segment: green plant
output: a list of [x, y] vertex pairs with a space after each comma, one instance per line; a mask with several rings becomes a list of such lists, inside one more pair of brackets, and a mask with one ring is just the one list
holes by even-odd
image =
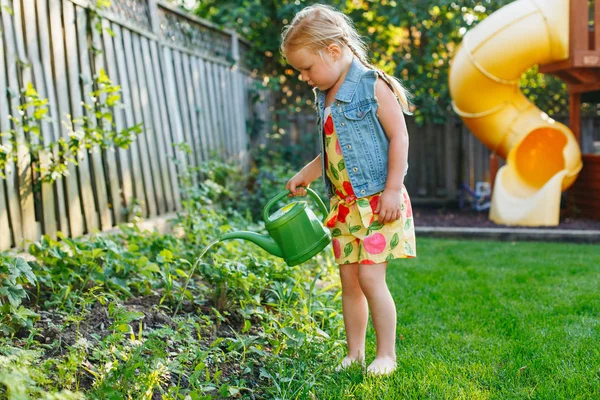
[[[120, 106], [120, 87], [113, 84], [102, 68], [94, 79], [94, 83], [97, 89], [91, 92], [92, 104], [82, 103], [89, 114], [72, 120], [65, 124], [70, 129], [69, 138], [62, 137], [46, 146], [41, 142], [41, 122], [48, 119], [48, 100], [41, 98], [30, 82], [22, 94], [23, 102], [18, 108], [21, 119], [10, 116], [15, 128], [0, 134], [8, 137], [8, 144], [0, 146], [0, 178], [6, 178], [3, 172], [6, 168], [10, 168], [11, 162], [16, 162], [19, 146], [26, 146], [31, 154], [35, 171], [39, 174], [39, 178], [36, 182], [36, 189], [43, 182], [50, 183], [69, 173], [68, 168], [69, 164], [78, 165], [82, 151], [89, 151], [96, 146], [103, 150], [109, 149], [113, 145], [126, 149], [137, 136], [142, 133], [142, 123], [116, 132], [112, 117], [111, 108]], [[21, 133], [37, 136], [37, 140], [26, 143], [23, 139], [19, 139]]]
[[37, 280], [29, 264], [20, 257], [12, 257], [0, 255], [0, 332], [6, 335], [12, 335], [21, 328], [26, 328], [31, 329], [34, 322], [40, 317], [36, 313], [22, 305], [23, 300], [27, 298], [28, 296], [23, 284], [37, 285]]

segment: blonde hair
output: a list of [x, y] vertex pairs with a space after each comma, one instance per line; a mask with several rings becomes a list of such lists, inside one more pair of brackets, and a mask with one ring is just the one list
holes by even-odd
[[392, 90], [405, 113], [410, 114], [408, 94], [398, 79], [383, 72], [372, 65], [367, 55], [368, 48], [356, 30], [352, 21], [348, 16], [327, 5], [316, 4], [305, 8], [296, 14], [290, 24], [285, 26], [282, 33], [281, 49], [282, 55], [288, 50], [300, 48], [307, 48], [322, 56], [321, 50], [333, 43], [348, 47], [357, 59], [368, 68], [377, 71], [379, 75]]

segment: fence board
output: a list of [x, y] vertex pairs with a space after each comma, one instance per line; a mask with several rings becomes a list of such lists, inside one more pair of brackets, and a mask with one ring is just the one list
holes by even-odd
[[165, 135], [165, 130], [169, 127], [162, 124], [158, 101], [159, 96], [156, 86], [157, 79], [156, 78], [155, 68], [160, 68], [160, 64], [153, 64], [148, 39], [141, 37], [141, 42], [147, 87], [149, 91], [149, 105], [151, 109], [153, 128], [153, 135], [149, 136], [149, 140], [151, 147], [154, 160], [153, 164], [159, 164], [158, 172], [161, 179], [164, 192], [163, 201], [165, 211], [172, 211], [174, 207], [173, 194], [169, 174], [168, 161], [166, 157], [166, 150], [162, 139]]
[[198, 108], [195, 96], [192, 75], [190, 69], [190, 56], [187, 54], [182, 54], [181, 59], [181, 64], [184, 82], [188, 83], [183, 89], [183, 93], [186, 103], [187, 113], [184, 118], [189, 119], [191, 129], [189, 133], [190, 142], [189, 144], [192, 149], [195, 156], [196, 164], [199, 167], [203, 159], [202, 155], [202, 145], [200, 137], [199, 124], [197, 116], [197, 108]]
[[[181, 55], [178, 51], [173, 51], [173, 67], [175, 74], [176, 91], [178, 96], [180, 110], [178, 113], [182, 121], [184, 130], [183, 131], [185, 137], [184, 142], [193, 149], [193, 142], [191, 136], [191, 125], [188, 117], [189, 113], [187, 105], [186, 92], [186, 85], [183, 77]], [[189, 159], [190, 166], [195, 167], [199, 166], [193, 153], [187, 155]], [[194, 186], [197, 185], [197, 174], [193, 173], [192, 176], [192, 182]]]
[[[16, 181], [16, 166], [13, 162], [9, 162], [6, 170], [2, 171], [6, 177], [5, 182], [2, 182], [3, 189], [6, 183], [6, 194], [2, 188], [2, 201], [0, 211], [0, 229], [2, 232], [0, 242], [0, 249], [5, 250], [13, 244], [21, 244], [23, 237], [21, 226], [21, 219]], [[11, 103], [8, 94], [9, 83], [5, 61], [5, 42], [3, 34], [7, 34], [9, 27], [6, 23], [9, 13], [3, 6], [0, 10], [2, 29], [0, 33], [0, 109], [5, 110], [14, 110], [14, 95]], [[0, 132], [7, 132], [11, 127], [7, 111], [0, 114]], [[8, 70], [12, 70], [11, 74], [16, 78], [16, 65], [8, 63]], [[8, 137], [0, 137], [0, 144], [8, 145], [9, 141]], [[14, 226], [12, 233], [8, 222], [12, 222]]]
[[222, 127], [223, 122], [220, 117], [218, 110], [220, 103], [215, 87], [215, 83], [217, 78], [217, 74], [213, 74], [213, 64], [207, 61], [205, 64], [206, 69], [209, 98], [212, 102], [212, 106], [210, 111], [212, 116], [213, 125], [217, 136], [217, 151], [221, 152], [223, 147], [223, 137], [224, 133]]
[[189, 56], [189, 64], [191, 71], [191, 79], [192, 85], [190, 85], [190, 89], [195, 96], [194, 112], [193, 113], [197, 120], [198, 128], [198, 137], [197, 142], [199, 145], [198, 154], [202, 154], [202, 160], [208, 160], [208, 147], [209, 147], [207, 131], [207, 122], [202, 113], [203, 104], [202, 95], [200, 87], [200, 72], [197, 65], [197, 57]]
[[[115, 174], [111, 173], [112, 179], [119, 179], [121, 190], [117, 197], [112, 199], [113, 204], [119, 203], [118, 208], [115, 208], [115, 220], [117, 223], [126, 222], [126, 211], [132, 204], [134, 196], [132, 178], [132, 170], [130, 166], [128, 151], [120, 148], [117, 151], [117, 164]], [[123, 96], [123, 88], [121, 84], [121, 80], [117, 66], [117, 58], [113, 41], [113, 37], [109, 34], [110, 24], [108, 20], [102, 19], [102, 37], [104, 49], [104, 53], [106, 57], [106, 69], [107, 73], [114, 85], [121, 85], [121, 96]], [[115, 131], [119, 132], [126, 128], [124, 120], [123, 110], [116, 106], [112, 111]], [[121, 97], [122, 102], [124, 97]]]
[[[103, 227], [105, 229], [110, 227], [115, 223], [122, 222], [122, 217], [121, 190], [119, 185], [118, 170], [115, 153], [115, 148], [112, 146], [107, 150], [99, 152], [99, 158], [102, 164], [98, 167], [104, 167], [103, 170], [107, 195], [107, 214], [111, 215], [112, 220], [109, 226]], [[92, 27], [92, 44], [94, 51], [94, 55], [93, 70], [94, 76], [98, 76], [101, 70], [107, 71], [104, 60], [105, 52], [104, 45], [102, 39], [102, 33], [97, 30], [102, 28], [101, 24], [99, 29], [97, 26]], [[98, 122], [102, 124], [101, 128], [107, 131], [111, 131], [112, 127], [110, 122], [103, 119]], [[99, 100], [102, 103], [106, 102], [107, 94], [102, 94]], [[112, 208], [112, 213], [109, 212]]]
[[[39, 224], [36, 219], [36, 214], [30, 153], [23, 130], [20, 127], [17, 131], [17, 138], [18, 148], [17, 152], [18, 162], [19, 192], [23, 238], [29, 241], [37, 240], [40, 230]], [[21, 88], [26, 87], [28, 83], [33, 83], [32, 74], [25, 51], [23, 37], [21, 3], [17, 1], [13, 6], [13, 19], [8, 15], [8, 23], [4, 24], [7, 29], [7, 63], [12, 66], [16, 62], [15, 53], [21, 63], [20, 73], [21, 81], [17, 75], [17, 70], [9, 70], [9, 85], [16, 99], [14, 104], [19, 105]], [[16, 107], [11, 110], [13, 117], [20, 119], [19, 113]], [[36, 142], [35, 137], [32, 142]]]
[[206, 132], [209, 144], [209, 153], [213, 151], [217, 148], [216, 139], [216, 121], [214, 121], [211, 111], [210, 103], [209, 99], [213, 99], [209, 95], [208, 84], [208, 80], [206, 72], [205, 60], [199, 59], [197, 60], [199, 75], [200, 93], [202, 101], [201, 118], [205, 121], [206, 127]]
[[[127, 29], [122, 29], [126, 59], [125, 63], [127, 67], [128, 77], [131, 87], [131, 95], [135, 120], [144, 122], [144, 130], [146, 131], [146, 120], [143, 118], [141, 100], [140, 89], [137, 79], [139, 75], [136, 68], [136, 58], [133, 52], [133, 45], [131, 35]], [[141, 161], [141, 172], [144, 184], [144, 203], [147, 208], [144, 216], [157, 216], [157, 206], [154, 194], [154, 187], [151, 170], [149, 164], [144, 136], [145, 132], [139, 136], [134, 150]], [[138, 59], [138, 63], [142, 61]]]
[[[117, 129], [128, 128], [137, 124], [141, 120], [136, 120], [133, 109], [133, 99], [129, 82], [129, 71], [131, 67], [126, 60], [125, 55], [124, 39], [125, 35], [118, 24], [111, 24], [110, 27], [114, 33], [115, 37], [113, 42], [115, 50], [116, 60], [116, 78], [121, 86], [121, 90], [122, 101], [125, 106], [123, 110], [123, 120], [117, 125]], [[134, 207], [139, 206], [143, 215], [148, 215], [148, 206], [146, 201], [141, 163], [139, 159], [138, 141], [134, 140], [130, 145], [128, 150], [120, 149], [119, 153], [122, 164], [121, 169], [123, 176], [125, 188], [125, 179], [127, 171], [131, 171], [131, 179], [133, 179], [131, 186], [131, 190], [133, 194], [129, 201], [126, 196], [127, 212], [127, 219], [131, 220], [132, 213], [134, 212]], [[122, 128], [118, 125], [122, 123]]]
[[174, 161], [176, 158], [175, 149], [171, 133], [173, 128], [170, 124], [167, 111], [166, 100], [165, 83], [163, 79], [165, 72], [165, 65], [164, 60], [160, 57], [160, 53], [156, 42], [151, 42], [150, 47], [153, 65], [155, 66], [155, 78], [158, 93], [157, 96], [159, 102], [159, 106], [161, 122], [161, 126], [163, 127], [162, 144], [165, 154], [168, 155], [167, 162], [168, 169], [175, 210], [181, 210], [181, 201], [177, 178], [176, 166]]
[[[88, 22], [87, 11], [83, 7], [76, 6], [77, 24], [77, 28], [79, 55], [83, 93], [83, 101], [91, 106], [94, 102], [90, 94], [94, 89], [90, 55], [91, 50], [88, 44]], [[94, 197], [100, 220], [100, 229], [104, 230], [113, 226], [111, 212], [108, 206], [108, 193], [106, 185], [107, 184], [102, 163], [102, 156], [98, 147], [94, 146], [89, 153], [91, 162], [90, 169], [93, 180]], [[86, 109], [83, 111], [89, 120], [90, 126], [92, 128], [97, 126], [98, 122], [93, 111]]]
[[165, 71], [164, 69], [165, 81], [172, 84], [165, 84], [166, 98], [166, 103], [168, 110], [173, 141], [175, 154], [178, 162], [178, 176], [183, 176], [188, 166], [187, 159], [184, 153], [176, 147], [184, 141], [182, 123], [177, 105], [178, 103], [177, 90], [175, 85], [171, 83], [176, 81], [174, 69], [174, 65], [172, 55], [172, 51], [168, 46], [163, 48], [164, 63]]
[[[6, 189], [15, 186], [9, 183], [5, 190], [6, 181], [0, 180], [0, 251], [6, 250], [10, 248], [12, 244], [12, 236], [10, 226], [8, 204], [6, 198]], [[0, 36], [0, 110], [10, 110], [7, 96], [7, 88], [5, 68], [4, 57], [4, 41], [1, 33]], [[6, 113], [0, 113], [0, 133], [7, 132], [10, 128], [8, 116]], [[0, 145], [9, 145], [9, 139], [0, 135]], [[6, 169], [0, 172], [8, 177]], [[3, 29], [1, 19], [0, 21], [0, 29]], [[14, 166], [10, 165], [10, 170], [14, 169]]]
[[155, 160], [158, 159], [155, 146], [152, 137], [156, 134], [149, 105], [148, 88], [148, 84], [144, 70], [144, 62], [141, 50], [141, 39], [139, 35], [134, 34], [132, 37], [133, 48], [136, 61], [136, 68], [139, 85], [141, 107], [146, 133], [140, 136], [140, 148], [143, 149], [142, 154], [142, 158], [149, 166], [148, 173], [151, 174], [154, 186], [152, 192], [147, 194], [155, 196], [158, 214], [162, 214], [166, 211], [164, 192], [162, 186], [160, 174], [159, 165]]
[[[54, 133], [68, 141], [69, 134], [66, 127], [62, 122], [70, 113], [69, 98], [68, 75], [65, 63], [65, 48], [64, 43], [61, 0], [49, 0], [49, 15], [52, 46], [51, 62], [53, 62], [54, 78], [57, 102], [56, 118], [55, 123], [58, 133]], [[79, 185], [77, 179], [77, 171], [75, 165], [71, 163], [67, 167], [68, 175], [63, 179], [66, 190], [66, 201], [68, 216], [68, 227], [63, 225], [61, 218], [61, 229], [66, 235], [79, 236], [83, 233], [85, 228], [79, 192]]]
[[[61, 122], [58, 110], [55, 83], [52, 74], [52, 62], [51, 45], [48, 6], [47, 1], [37, 1], [37, 7], [39, 32], [38, 36], [40, 51], [41, 62], [48, 101], [49, 113], [51, 118], [49, 131], [44, 134], [44, 143], [47, 147], [52, 143], [57, 141], [60, 136], [60, 128]], [[63, 234], [69, 235], [68, 214], [66, 209], [65, 188], [65, 181], [62, 179], [57, 179], [54, 184], [55, 195], [58, 219], [58, 228]], [[56, 149], [53, 153], [54, 156], [59, 155]]]
[[[69, 90], [69, 96], [71, 103], [71, 114], [74, 119], [79, 119], [83, 116], [83, 112], [81, 104], [82, 100], [80, 86], [79, 63], [76, 20], [75, 13], [75, 9], [72, 3], [67, 1], [63, 2], [64, 24], [64, 30], [66, 46], [66, 57], [67, 63], [66, 70], [68, 74]], [[97, 229], [99, 225], [98, 216], [96, 212], [87, 152], [83, 151], [78, 156], [78, 173], [80, 181], [80, 193], [87, 232], [91, 232]], [[76, 123], [69, 128], [77, 131], [81, 129], [81, 123]]]

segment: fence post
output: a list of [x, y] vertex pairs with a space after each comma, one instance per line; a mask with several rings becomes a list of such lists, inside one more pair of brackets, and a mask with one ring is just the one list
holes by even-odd
[[152, 32], [152, 33], [158, 37], [159, 37], [160, 31], [160, 27], [159, 23], [158, 14], [157, 0], [147, 0], [148, 2], [148, 7]]

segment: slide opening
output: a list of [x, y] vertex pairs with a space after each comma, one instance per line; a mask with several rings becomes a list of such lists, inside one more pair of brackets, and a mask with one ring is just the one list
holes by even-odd
[[520, 177], [529, 185], [535, 188], [541, 188], [553, 176], [560, 171], [565, 169], [565, 162], [563, 151], [567, 143], [567, 139], [565, 135], [561, 130], [548, 127], [532, 130], [519, 145], [516, 152], [516, 170]]

